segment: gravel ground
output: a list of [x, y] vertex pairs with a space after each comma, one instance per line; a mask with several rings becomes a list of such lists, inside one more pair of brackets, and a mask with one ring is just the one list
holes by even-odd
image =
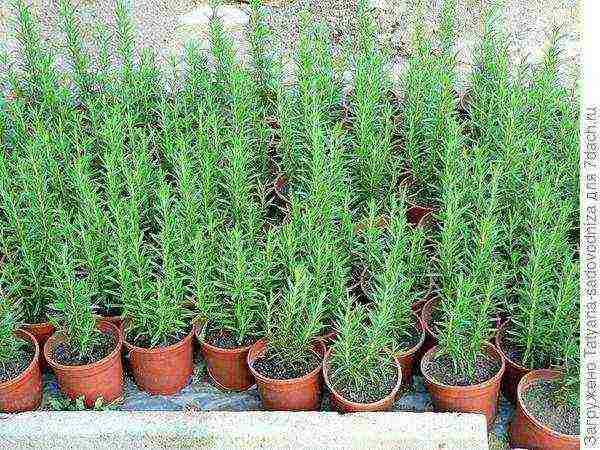
[[[548, 32], [555, 26], [559, 26], [563, 37], [563, 56], [566, 62], [562, 79], [568, 80], [580, 64], [578, 0], [505, 0], [504, 22], [509, 39], [507, 43], [514, 61], [525, 59], [532, 62], [538, 61], [547, 41]], [[136, 0], [132, 13], [137, 32], [137, 45], [153, 48], [163, 58], [179, 54], [185, 42], [191, 38], [205, 39], [206, 21], [198, 20], [198, 11], [206, 11], [206, 0]], [[354, 28], [352, 13], [357, 0], [273, 0], [268, 2], [269, 18], [279, 47], [286, 53], [296, 45], [298, 33], [298, 13], [306, 5], [330, 25], [337, 48], [345, 41]], [[382, 38], [393, 49], [393, 69], [396, 79], [411, 52], [410, 35], [415, 0], [370, 0], [379, 23]], [[481, 13], [485, 5], [495, 0], [459, 0], [458, 34], [457, 47], [460, 62], [459, 69], [463, 80], [469, 71], [472, 60], [472, 50], [477, 45], [481, 21]], [[73, 0], [77, 7], [87, 43], [93, 50], [98, 24], [108, 27], [110, 37], [114, 24], [114, 0]], [[62, 35], [58, 30], [57, 0], [28, 0], [40, 24], [44, 36], [49, 38], [52, 46], [59, 56], [63, 53]], [[16, 49], [11, 20], [14, 16], [6, 0], [0, 0], [0, 45], [12, 52]], [[427, 30], [434, 32], [443, 0], [426, 0], [429, 4]], [[237, 12], [243, 16], [248, 6], [239, 2], [229, 2]], [[236, 32], [236, 24], [230, 28]]]

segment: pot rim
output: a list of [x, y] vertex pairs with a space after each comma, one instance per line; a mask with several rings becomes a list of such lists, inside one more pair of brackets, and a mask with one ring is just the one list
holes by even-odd
[[501, 365], [497, 373], [491, 378], [480, 383], [466, 386], [462, 386], [448, 385], [432, 379], [426, 372], [425, 367], [425, 363], [432, 358], [435, 353], [438, 349], [437, 345], [432, 348], [423, 355], [421, 362], [421, 372], [426, 382], [444, 389], [452, 389], [465, 392], [476, 391], [489, 387], [500, 382], [505, 371], [505, 360], [497, 349], [492, 344], [485, 344], [484, 348], [487, 354], [492, 353], [500, 360]]
[[[253, 362], [266, 351], [267, 345], [267, 341], [265, 337], [263, 337], [253, 345], [248, 354], [247, 359], [247, 363], [250, 371], [257, 381], [258, 380], [264, 383], [280, 385], [291, 385], [311, 379], [320, 373], [323, 367], [323, 356], [320, 363], [320, 364], [310, 372], [300, 377], [282, 380], [280, 379], [273, 379], [259, 373], [253, 366]], [[324, 355], [325, 351], [322, 341], [317, 339], [314, 344], [320, 351], [321, 355]], [[255, 347], [262, 347], [256, 351]], [[257, 355], [253, 356], [253, 349]]]
[[329, 368], [328, 360], [331, 354], [333, 349], [329, 348], [324, 358], [323, 365], [323, 374], [325, 383], [331, 392], [346, 404], [351, 407], [376, 407], [385, 403], [396, 396], [402, 384], [402, 368], [397, 355], [389, 354], [393, 359], [396, 366], [398, 375], [396, 384], [390, 393], [383, 398], [374, 402], [366, 403], [358, 403], [347, 399], [336, 390], [334, 389], [329, 380], [329, 376], [328, 372]]
[[416, 353], [421, 347], [425, 343], [426, 334], [423, 322], [421, 318], [417, 314], [413, 312], [412, 314], [414, 315], [421, 331], [421, 336], [418, 342], [411, 348], [404, 352], [399, 352], [395, 353], [394, 357], [405, 357], [410, 356]]
[[171, 345], [164, 347], [147, 348], [139, 347], [135, 345], [128, 342], [125, 338], [125, 329], [126, 321], [123, 321], [120, 327], [121, 334], [122, 336], [123, 344], [129, 352], [133, 351], [137, 353], [152, 354], [157, 354], [171, 351], [185, 345], [188, 341], [192, 339], [194, 335], [194, 326], [192, 326], [190, 332], [184, 337], [179, 341]]
[[574, 435], [564, 434], [552, 429], [533, 416], [526, 408], [522, 396], [524, 390], [536, 381], [541, 379], [552, 380], [560, 377], [561, 373], [560, 371], [552, 369], [538, 369], [530, 372], [522, 377], [517, 387], [517, 395], [518, 405], [525, 416], [536, 426], [544, 430], [544, 432], [561, 439], [566, 440], [571, 440], [575, 442], [579, 442], [580, 434]]
[[497, 330], [494, 337], [494, 343], [496, 348], [503, 358], [511, 365], [523, 371], [531, 371], [534, 369], [527, 368], [515, 362], [507, 356], [502, 347], [503, 340], [505, 332], [511, 322], [509, 318], [509, 320], [503, 323]]
[[44, 347], [44, 356], [50, 367], [56, 370], [69, 371], [73, 372], [78, 371], [84, 371], [101, 366], [113, 359], [120, 353], [124, 342], [122, 334], [119, 329], [113, 324], [104, 320], [99, 320], [97, 323], [97, 328], [104, 326], [112, 330], [114, 335], [117, 337], [117, 342], [114, 349], [105, 357], [95, 362], [83, 365], [64, 365], [55, 361], [52, 354], [50, 356], [50, 348], [52, 343], [58, 339], [64, 337], [62, 333], [55, 333], [49, 338]]
[[202, 346], [207, 348], [216, 353], [227, 354], [238, 354], [243, 353], [248, 351], [252, 348], [252, 344], [245, 346], [229, 349], [213, 346], [215, 345], [210, 344], [205, 340], [200, 337], [204, 332], [206, 327], [206, 323], [204, 323], [201, 328], [198, 324], [193, 326], [193, 332], [196, 338]]
[[30, 363], [25, 370], [16, 376], [16, 377], [0, 383], [0, 389], [4, 390], [5, 389], [11, 387], [20, 383], [27, 376], [32, 372], [36, 363], [39, 364], [40, 352], [39, 344], [33, 335], [29, 332], [19, 327], [15, 332], [20, 337], [28, 339], [32, 343], [34, 347], [34, 355]]
[[37, 323], [30, 324], [32, 323], [23, 323], [22, 327], [21, 328], [26, 330], [29, 329], [42, 329], [46, 328], [51, 329], [55, 329], [55, 326], [49, 321], [45, 322], [41, 322]]

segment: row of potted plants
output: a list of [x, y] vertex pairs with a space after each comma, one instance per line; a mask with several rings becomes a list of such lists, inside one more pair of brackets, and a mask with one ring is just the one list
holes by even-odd
[[[2, 390], [24, 376], [31, 381], [29, 404], [8, 400], [5, 408], [33, 408], [39, 400], [34, 355], [47, 359], [67, 396], [84, 390], [89, 405], [101, 394], [107, 402], [122, 394], [121, 345], [125, 348], [137, 385], [151, 393], [172, 393], [185, 385], [192, 371], [192, 335], [198, 335], [213, 383], [227, 389], [245, 389], [257, 382], [265, 408], [281, 409], [282, 394], [295, 402], [289, 409], [317, 409], [322, 376], [337, 406], [346, 411], [389, 408], [400, 384], [410, 382], [413, 366], [423, 374], [437, 409], [483, 412], [491, 424], [496, 412], [499, 380], [507, 397], [520, 402], [519, 423], [531, 418], [541, 399], [567, 395], [571, 401], [544, 409], [569, 413], [570, 423], [555, 423], [553, 414], [543, 416], [567, 442], [576, 431], [577, 337], [577, 264], [572, 227], [577, 206], [577, 112], [556, 81], [558, 42], [552, 41], [544, 63], [528, 78], [513, 78], [494, 14], [489, 14], [469, 93], [459, 104], [455, 94], [454, 1], [445, 1], [439, 43], [426, 37], [420, 20], [414, 38], [416, 50], [403, 79], [403, 97], [398, 101], [391, 92], [385, 52], [376, 44], [375, 26], [365, 1], [357, 9], [358, 32], [350, 58], [354, 82], [345, 100], [327, 29], [303, 12], [295, 84], [287, 85], [272, 54], [260, 1], [253, 1], [250, 68], [238, 63], [233, 44], [216, 15], [210, 20], [211, 58], [192, 45], [186, 51], [183, 75], [166, 91], [160, 68], [151, 53], [133, 54], [134, 38], [124, 1], [117, 5], [119, 69], [111, 69], [109, 54], [101, 55], [98, 70], [91, 67], [69, 1], [61, 1], [74, 90], [62, 83], [26, 6], [19, 5], [19, 35], [23, 53], [22, 71], [7, 70], [11, 96], [0, 116], [4, 152], [0, 152], [3, 335]], [[521, 399], [515, 391], [526, 371], [558, 366], [559, 382], [524, 377]], [[515, 444], [528, 446], [538, 433], [513, 425]], [[108, 372], [111, 387], [100, 393], [100, 382], [80, 369]], [[296, 399], [296, 380], [310, 389]]]

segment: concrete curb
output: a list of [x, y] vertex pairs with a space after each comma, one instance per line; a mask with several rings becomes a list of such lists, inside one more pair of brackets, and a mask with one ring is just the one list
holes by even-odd
[[205, 449], [339, 449], [488, 450], [486, 426], [484, 416], [471, 414], [409, 413], [405, 412], [341, 414], [325, 412], [286, 413], [282, 412], [103, 412], [34, 412], [15, 415], [0, 415], [0, 448], [5, 449], [186, 449], [190, 448]]

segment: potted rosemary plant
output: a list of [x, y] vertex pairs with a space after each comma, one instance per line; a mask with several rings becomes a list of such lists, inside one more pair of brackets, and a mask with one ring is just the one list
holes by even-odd
[[579, 263], [573, 259], [571, 254], [566, 253], [563, 263], [563, 269], [560, 286], [553, 296], [553, 307], [548, 310], [542, 326], [547, 332], [547, 347], [544, 352], [556, 369], [541, 369], [529, 371], [522, 376], [517, 387], [517, 411], [508, 430], [512, 447], [532, 448], [538, 446], [552, 450], [565, 449], [578, 449], [580, 444], [580, 357], [579, 330], [573, 327], [577, 320], [579, 309]]
[[[156, 209], [157, 221], [160, 227], [156, 235], [146, 236], [141, 220], [143, 216], [138, 199], [146, 190], [146, 185], [131, 182], [131, 201], [123, 201], [116, 214], [116, 238], [118, 242], [118, 271], [124, 320], [122, 326], [124, 342], [135, 381], [140, 388], [152, 394], [168, 395], [177, 392], [187, 384], [193, 371], [192, 327], [190, 321], [192, 314], [187, 307], [180, 254], [180, 242], [178, 237], [182, 234], [178, 227], [176, 206], [171, 188], [164, 178], [159, 178]], [[139, 145], [136, 150], [141, 165], [150, 173], [151, 164], [145, 156], [145, 145]]]
[[[208, 124], [216, 123], [221, 119], [221, 126], [210, 126], [203, 159], [214, 161], [202, 161], [200, 191], [204, 199], [211, 202], [213, 208], [200, 208], [198, 237], [195, 244], [200, 250], [194, 262], [194, 291], [202, 325], [197, 327], [197, 334], [211, 379], [219, 388], [238, 391], [247, 389], [255, 383], [247, 365], [247, 356], [251, 346], [261, 335], [259, 311], [264, 303], [263, 280], [268, 279], [271, 269], [263, 265], [263, 258], [268, 252], [263, 247], [263, 229], [265, 218], [260, 185], [265, 182], [263, 156], [260, 151], [262, 126], [258, 125], [256, 110], [261, 101], [259, 97], [262, 89], [268, 89], [262, 81], [260, 90], [245, 68], [234, 61], [232, 45], [229, 38], [223, 34], [219, 20], [214, 17], [211, 23], [213, 53], [221, 68], [215, 82], [207, 86], [206, 99]], [[224, 93], [227, 99], [225, 113], [221, 112], [216, 101], [218, 92]], [[219, 183], [223, 192], [214, 191]], [[213, 163], [223, 158], [223, 164]], [[247, 150], [257, 148], [254, 152]]]
[[323, 371], [325, 382], [330, 391], [333, 404], [343, 412], [358, 412], [383, 411], [391, 409], [402, 380], [402, 370], [400, 362], [393, 354], [390, 349], [393, 344], [392, 331], [395, 319], [393, 311], [389, 308], [390, 304], [377, 306], [370, 312], [365, 305], [352, 306], [352, 300], [348, 298], [346, 308], [342, 311], [337, 326], [336, 338], [327, 353], [323, 365]]
[[19, 328], [21, 324], [20, 316], [22, 311], [10, 293], [3, 290], [0, 294], [0, 411], [6, 413], [23, 412], [37, 409], [41, 403], [42, 397], [42, 382], [39, 362], [40, 354], [39, 346], [33, 335]]
[[557, 361], [560, 365], [559, 370], [552, 370], [544, 369], [531, 371], [522, 378], [518, 387], [518, 396], [517, 411], [510, 425], [509, 432], [511, 446], [527, 448], [542, 447], [549, 450], [570, 449], [574, 450], [580, 448], [580, 408], [579, 347], [576, 333], [569, 329], [564, 337], [565, 339], [558, 347], [556, 356], [562, 358]]
[[325, 309], [325, 297], [314, 297], [314, 279], [305, 266], [299, 265], [290, 269], [291, 277], [288, 281], [288, 285], [283, 291], [269, 299], [266, 306], [265, 329], [265, 336], [253, 345], [248, 355], [248, 365], [257, 382], [259, 393], [264, 407], [268, 410], [301, 411], [319, 410], [320, 404], [322, 375], [321, 371], [324, 351], [324, 345], [317, 338], [323, 329], [323, 316]]
[[[49, 263], [50, 256], [55, 252], [58, 238], [56, 211], [61, 200], [57, 186], [57, 178], [53, 176], [55, 166], [50, 147], [45, 141], [48, 131], [42, 119], [35, 117], [32, 126], [35, 131], [32, 135], [27, 135], [22, 127], [15, 127], [21, 133], [20, 138], [23, 147], [9, 155], [3, 153], [0, 157], [0, 198], [3, 213], [0, 235], [2, 250], [2, 260], [0, 264], [5, 282], [15, 290], [14, 295], [19, 298], [23, 309], [24, 328], [36, 338], [41, 349], [54, 329], [48, 318], [47, 306], [52, 297]], [[26, 112], [20, 104], [14, 104], [11, 113], [11, 119], [17, 124], [26, 122]], [[46, 364], [42, 354], [40, 361], [42, 370]]]
[[[438, 335], [438, 345], [427, 352], [421, 362], [421, 370], [434, 404], [438, 410], [484, 413], [489, 427], [496, 415], [500, 383], [505, 367], [504, 359], [498, 351], [488, 343], [493, 333], [493, 315], [496, 305], [503, 296], [503, 287], [505, 283], [502, 260], [499, 256], [502, 240], [500, 232], [498, 211], [500, 176], [500, 164], [489, 164], [489, 156], [484, 149], [473, 149], [471, 154], [464, 154], [458, 138], [460, 127], [450, 118], [447, 123], [446, 164], [445, 176], [456, 175], [444, 179], [440, 219], [443, 224], [438, 242], [441, 297], [439, 305], [441, 321], [437, 323]], [[467, 211], [471, 212], [470, 218], [465, 217]], [[461, 184], [467, 183], [466, 190]]]
[[[123, 341], [119, 329], [112, 323], [98, 320], [93, 312], [91, 300], [92, 292], [87, 278], [78, 271], [78, 263], [73, 256], [73, 249], [67, 244], [63, 244], [51, 267], [51, 275], [54, 281], [54, 302], [50, 305], [52, 320], [58, 331], [50, 337], [44, 348], [44, 353], [49, 365], [56, 375], [61, 391], [72, 400], [83, 396], [86, 407], [92, 407], [98, 399], [109, 403], [121, 397], [123, 392], [123, 372], [121, 354]], [[63, 225], [67, 230], [69, 221], [63, 219]]]

